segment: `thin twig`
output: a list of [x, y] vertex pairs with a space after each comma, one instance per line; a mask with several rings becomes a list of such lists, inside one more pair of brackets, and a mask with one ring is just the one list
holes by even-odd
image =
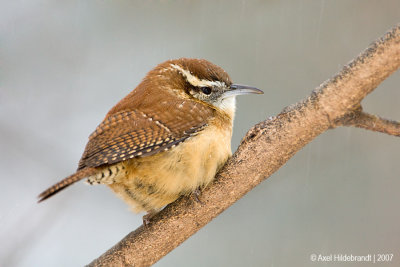
[[342, 71], [321, 85], [305, 100], [286, 109], [276, 117], [257, 124], [247, 134], [236, 152], [217, 176], [215, 182], [203, 191], [201, 197], [202, 205], [189, 197], [183, 197], [168, 206], [154, 217], [148, 227], [141, 227], [129, 234], [111, 249], [92, 262], [89, 266], [148, 266], [156, 262], [196, 232], [249, 191], [276, 171], [284, 164], [298, 151], [317, 136], [332, 127], [332, 123], [360, 105], [363, 98], [377, 87], [380, 83], [400, 66], [400, 26], [398, 25], [380, 39], [375, 42], [354, 60], [344, 67]]
[[351, 126], [373, 131], [380, 132], [395, 136], [400, 136], [400, 123], [396, 121], [388, 120], [375, 115], [370, 114], [363, 112], [361, 108], [359, 108], [349, 113], [335, 122], [336, 124], [342, 126]]

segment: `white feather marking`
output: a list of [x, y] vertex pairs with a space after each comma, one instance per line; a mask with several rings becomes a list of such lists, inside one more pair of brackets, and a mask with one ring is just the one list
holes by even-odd
[[[154, 121], [155, 123], [166, 130], [167, 132], [171, 132], [169, 128], [165, 125], [159, 121], [155, 120]], [[141, 112], [139, 113], [143, 114], [141, 115], [151, 121], [153, 121], [153, 118], [147, 116], [145, 113]]]
[[172, 68], [162, 68], [164, 69], [160, 69], [159, 73], [163, 73], [174, 69]]
[[184, 101], [178, 105], [178, 108], [183, 108], [183, 104], [184, 105], [186, 101]]
[[184, 69], [180, 66], [175, 64], [171, 64], [172, 67], [176, 69], [186, 78], [188, 82], [194, 86], [199, 87], [214, 87], [212, 86], [219, 87], [226, 87], [225, 83], [224, 82], [216, 81], [211, 81], [203, 79], [199, 79], [199, 78], [193, 75], [188, 71]]
[[220, 100], [214, 103], [214, 105], [224, 111], [233, 115], [234, 115], [236, 108], [236, 100], [235, 96], [231, 96], [233, 97], [228, 97]]

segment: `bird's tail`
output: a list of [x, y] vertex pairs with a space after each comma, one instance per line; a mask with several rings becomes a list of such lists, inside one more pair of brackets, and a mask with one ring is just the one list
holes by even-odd
[[81, 170], [80, 170], [73, 174], [65, 178], [59, 182], [53, 185], [41, 193], [38, 197], [39, 198], [38, 202], [41, 202], [46, 199], [52, 196], [70, 185], [80, 180], [89, 176], [97, 173], [99, 171], [95, 168], [85, 168]]

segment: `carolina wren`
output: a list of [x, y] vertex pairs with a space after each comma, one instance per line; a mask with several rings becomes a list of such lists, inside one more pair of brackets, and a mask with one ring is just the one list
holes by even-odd
[[170, 60], [160, 64], [150, 71], [138, 86], [110, 110], [103, 121], [90, 136], [76, 172], [47, 189], [39, 195], [39, 203], [72, 184], [84, 178], [91, 184], [106, 184], [136, 211], [156, 212], [182, 195], [188, 194], [210, 183], [217, 172], [231, 155], [231, 142], [233, 122], [235, 110], [235, 96], [246, 94], [263, 94], [261, 90], [248, 86], [233, 84], [227, 73], [221, 68], [205, 60], [182, 58], [175, 60]]

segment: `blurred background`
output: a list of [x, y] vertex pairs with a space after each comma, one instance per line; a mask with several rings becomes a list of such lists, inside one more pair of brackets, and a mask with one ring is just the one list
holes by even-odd
[[[239, 97], [232, 147], [234, 151], [247, 130], [256, 123], [278, 113], [286, 106], [305, 98], [319, 84], [333, 75], [377, 38], [400, 21], [400, 1], [345, 0], [335, 1], [80, 1], [19, 0], [0, 3], [0, 266], [83, 266], [96, 258], [141, 224], [143, 214], [135, 214], [105, 186], [90, 186], [80, 182], [40, 205], [36, 203], [36, 196], [48, 186], [74, 172], [89, 135], [101, 121], [111, 107], [134, 88], [151, 68], [168, 59], [183, 57], [205, 58], [224, 68], [236, 83], [254, 85], [265, 91], [263, 96]], [[345, 254], [362, 255], [394, 252], [393, 261], [385, 266], [400, 266], [400, 193], [400, 143], [397, 137], [353, 128], [337, 128], [321, 135], [295, 155], [286, 165], [180, 246], [158, 262], [155, 266], [326, 266], [322, 263], [310, 261], [310, 254]], [[397, 71], [363, 101], [365, 111], [400, 121], [400, 77]], [[353, 263], [345, 266], [368, 266], [368, 263]]]

